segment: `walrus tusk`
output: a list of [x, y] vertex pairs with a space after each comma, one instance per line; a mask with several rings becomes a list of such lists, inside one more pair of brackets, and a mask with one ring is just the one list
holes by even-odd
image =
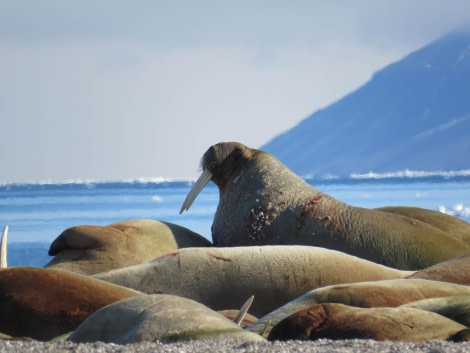
[[8, 225], [7, 224], [4, 228], [0, 244], [0, 268], [7, 268], [7, 251], [6, 247], [7, 243], [8, 227]]
[[209, 182], [212, 178], [212, 173], [208, 170], [204, 170], [191, 189], [185, 199], [179, 213], [181, 214], [184, 210], [189, 210], [190, 207], [198, 195], [202, 190]]
[[237, 324], [240, 325], [249, 309], [254, 299], [254, 295], [252, 295], [243, 305], [242, 307], [233, 321]]
[[268, 329], [272, 322], [272, 320], [268, 320], [262, 329], [260, 333], [261, 336], [263, 337], [267, 336], [266, 333]]

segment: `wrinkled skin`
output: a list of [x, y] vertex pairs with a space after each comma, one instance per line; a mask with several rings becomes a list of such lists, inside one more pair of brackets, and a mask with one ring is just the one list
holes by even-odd
[[[250, 148], [239, 143], [232, 142], [218, 144], [209, 148], [202, 158], [203, 177], [209, 178], [219, 187], [220, 197], [212, 228], [212, 235], [214, 246], [238, 246], [276, 244], [298, 244], [324, 247], [341, 251], [388, 266], [408, 270], [421, 269], [457, 256], [470, 252], [470, 245], [465, 236], [456, 236], [445, 229], [402, 214], [350, 206], [314, 188], [297, 176], [273, 156], [263, 151]], [[195, 195], [188, 196], [181, 210], [188, 209]], [[462, 222], [462, 233], [470, 233], [470, 224]], [[450, 220], [455, 218], [449, 216], [443, 216]]]
[[270, 340], [308, 339], [313, 340], [321, 338], [338, 339], [369, 339], [419, 342], [436, 339], [449, 339], [466, 327], [445, 317], [429, 312], [412, 308], [359, 308], [333, 303], [318, 304], [291, 315], [274, 326], [268, 338]]
[[438, 211], [420, 208], [419, 207], [401, 206], [389, 206], [374, 209], [381, 211], [400, 215], [426, 223], [468, 243], [470, 242], [470, 224], [459, 218], [448, 215]]

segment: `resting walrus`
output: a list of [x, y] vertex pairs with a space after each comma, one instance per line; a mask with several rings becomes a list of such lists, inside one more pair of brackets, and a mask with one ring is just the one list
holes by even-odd
[[[235, 142], [212, 145], [204, 155], [201, 162], [203, 172], [187, 196], [180, 211], [187, 210], [204, 186], [211, 180], [219, 187], [220, 198], [212, 227], [212, 235], [214, 246], [237, 246], [275, 244], [298, 244], [318, 246], [338, 250], [376, 262], [387, 266], [410, 270], [421, 269], [465, 253], [470, 252], [470, 243], [434, 225], [401, 214], [350, 206], [314, 188], [296, 175], [272, 155], [264, 151], [253, 149]], [[464, 222], [465, 232], [470, 233], [470, 224]]]

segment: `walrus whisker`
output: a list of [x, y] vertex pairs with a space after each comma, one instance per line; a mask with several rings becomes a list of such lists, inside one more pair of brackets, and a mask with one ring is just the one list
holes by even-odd
[[249, 297], [249, 298], [243, 305], [237, 315], [234, 319], [233, 321], [237, 324], [240, 325], [249, 309], [254, 299], [254, 295], [253, 295]]
[[0, 268], [7, 268], [7, 251], [6, 247], [7, 243], [8, 227], [8, 225], [7, 224], [4, 228], [2, 235], [2, 237], [0, 243]]
[[209, 182], [212, 178], [213, 177], [212, 173], [208, 170], [206, 168], [197, 180], [183, 202], [181, 209], [179, 213], [181, 214], [184, 210], [189, 210], [190, 207], [198, 195], [202, 190]]

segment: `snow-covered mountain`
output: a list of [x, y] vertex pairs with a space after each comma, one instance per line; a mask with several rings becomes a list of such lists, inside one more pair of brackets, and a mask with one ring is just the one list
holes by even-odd
[[328, 174], [345, 176], [355, 173], [367, 173], [371, 171], [379, 173], [402, 170], [441, 171], [470, 169], [470, 31], [450, 34], [390, 65], [373, 75], [372, 79], [357, 90], [324, 109], [317, 111], [296, 126], [275, 138], [260, 148], [273, 154], [299, 175], [323, 176]]

